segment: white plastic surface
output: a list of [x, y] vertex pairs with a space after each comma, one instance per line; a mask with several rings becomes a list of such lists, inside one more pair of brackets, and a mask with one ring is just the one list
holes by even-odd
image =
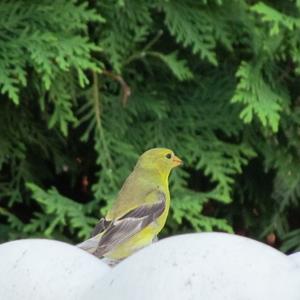
[[140, 251], [123, 261], [108, 274], [97, 288], [101, 291], [101, 299], [110, 300], [240, 300], [300, 300], [300, 270], [289, 257], [265, 244], [243, 237], [221, 233], [201, 233], [176, 236], [162, 240]]
[[61, 242], [50, 240], [32, 239], [21, 240], [5, 243], [0, 245], [0, 300], [7, 300], [84, 300], [82, 299], [95, 300], [102, 299], [96, 288], [104, 275], [110, 272], [110, 268], [95, 257], [74, 246]]
[[295, 252], [297, 253], [294, 253], [290, 255], [289, 254], [289, 258], [291, 258], [299, 267], [300, 269], [300, 252]]

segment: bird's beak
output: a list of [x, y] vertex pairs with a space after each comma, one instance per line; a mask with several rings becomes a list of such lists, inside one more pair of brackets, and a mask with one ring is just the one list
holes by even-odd
[[176, 165], [177, 166], [184, 164], [183, 163], [183, 161], [181, 159], [174, 155], [173, 157], [173, 161]]

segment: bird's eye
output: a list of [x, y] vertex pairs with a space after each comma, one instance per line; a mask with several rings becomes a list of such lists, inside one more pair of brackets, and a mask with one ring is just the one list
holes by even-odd
[[169, 153], [164, 156], [168, 159], [171, 159], [172, 155], [173, 154]]

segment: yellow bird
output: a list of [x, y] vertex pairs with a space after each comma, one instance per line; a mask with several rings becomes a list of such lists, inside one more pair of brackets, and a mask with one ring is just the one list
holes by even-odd
[[114, 260], [120, 260], [127, 257], [139, 249], [151, 244], [165, 224], [169, 210], [170, 204], [170, 197], [168, 183], [168, 178], [172, 169], [182, 164], [182, 162], [171, 150], [164, 148], [155, 148], [147, 151], [141, 155], [133, 171], [126, 180], [123, 185], [112, 208], [105, 217], [99, 221], [94, 230], [91, 238], [78, 245], [81, 248], [99, 257], [105, 257]]

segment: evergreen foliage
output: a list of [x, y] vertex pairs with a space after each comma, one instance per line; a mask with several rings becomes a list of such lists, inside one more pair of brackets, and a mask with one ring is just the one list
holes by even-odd
[[21, 1], [1, 1], [0, 17], [0, 241], [31, 236], [43, 236], [77, 242], [88, 237], [93, 226], [107, 210], [140, 154], [148, 148], [160, 146], [171, 147], [185, 162], [185, 168], [175, 171], [171, 178], [172, 209], [164, 234], [218, 230], [230, 232], [235, 231], [261, 239], [275, 233], [284, 252], [299, 248], [300, 204], [300, 142], [299, 138], [300, 114], [299, 106], [300, 52], [300, 1], [193, 0], [183, 1], [147, 0], [79, 1], [42, 0], [38, 3]]

